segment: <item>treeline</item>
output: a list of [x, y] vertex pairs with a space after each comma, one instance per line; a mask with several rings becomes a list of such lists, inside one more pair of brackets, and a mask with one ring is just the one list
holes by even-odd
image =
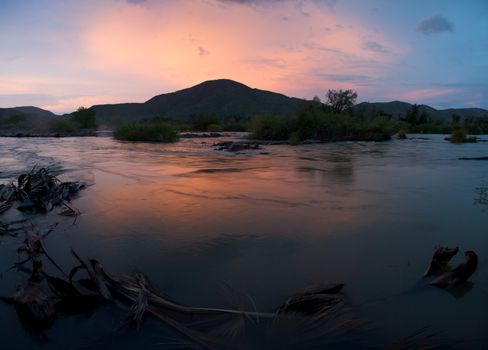
[[452, 114], [451, 119], [444, 121], [431, 118], [428, 112], [424, 111], [420, 112], [420, 109], [418, 105], [414, 104], [409, 110], [403, 118], [399, 119], [405, 122], [409, 131], [416, 133], [436, 133], [447, 134], [458, 130], [462, 130], [469, 134], [488, 134], [488, 117], [466, 117], [462, 118], [460, 115]]
[[[215, 115], [202, 115], [192, 116], [188, 120], [177, 122], [158, 117], [134, 123], [122, 123], [115, 126], [114, 137], [122, 140], [141, 141], [173, 142], [178, 139], [178, 133], [182, 131], [214, 132], [233, 131], [250, 131], [250, 137], [255, 139], [288, 141], [292, 144], [297, 144], [305, 140], [330, 141], [387, 141], [395, 134], [404, 135], [408, 133], [434, 133], [451, 134], [459, 130], [461, 134], [488, 134], [488, 118], [462, 118], [454, 114], [451, 120], [443, 121], [432, 118], [427, 111], [414, 104], [405, 115], [398, 118], [379, 110], [365, 116], [364, 111], [357, 111], [353, 108], [358, 94], [352, 90], [329, 90], [325, 95], [325, 103], [316, 97], [308, 103], [294, 116], [265, 115], [252, 118], [229, 117], [222, 119]], [[81, 107], [69, 116], [54, 120], [49, 123], [49, 128], [52, 133], [63, 135], [83, 134], [83, 132], [96, 130], [97, 126], [95, 111]]]

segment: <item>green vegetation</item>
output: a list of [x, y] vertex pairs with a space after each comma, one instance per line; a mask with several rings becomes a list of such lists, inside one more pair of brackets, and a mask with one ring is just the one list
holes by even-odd
[[466, 131], [464, 130], [458, 129], [460, 130], [456, 130], [451, 134], [450, 141], [453, 143], [473, 143], [477, 142], [477, 138], [475, 137], [468, 137]]
[[[352, 109], [357, 98], [357, 94], [355, 91], [348, 89], [350, 90], [328, 90], [326, 96], [327, 100], [326, 104], [333, 112], [338, 113], [344, 112]], [[314, 102], [320, 101], [318, 97], [314, 97]]]
[[219, 125], [220, 121], [218, 117], [213, 115], [203, 115], [197, 117], [193, 120], [192, 127], [193, 131], [210, 131], [208, 126], [213, 126], [215, 129], [215, 125]]
[[398, 130], [398, 122], [386, 117], [363, 118], [346, 112], [338, 113], [332, 110], [328, 107], [315, 102], [312, 102], [302, 111], [296, 117], [289, 117], [265, 116], [254, 119], [251, 127], [252, 137], [256, 139], [273, 140], [288, 140], [293, 143], [309, 139], [314, 139], [322, 141], [344, 141], [348, 140], [367, 141], [380, 141], [389, 140], [394, 133]]
[[60, 118], [52, 120], [49, 123], [49, 131], [56, 134], [67, 135], [76, 133], [77, 129], [76, 124], [74, 123], [72, 119], [69, 119], [64, 117], [60, 117]]
[[186, 129], [193, 131], [208, 132], [216, 132], [229, 131], [242, 132], [247, 131], [249, 122], [248, 119], [238, 118], [227, 118], [221, 121], [217, 116], [211, 115], [203, 115], [197, 117], [193, 119], [191, 125], [181, 128]]
[[73, 116], [72, 119], [78, 129], [95, 129], [97, 128], [97, 124], [94, 110], [83, 107], [79, 107], [78, 110], [72, 113]]
[[71, 116], [67, 116], [57, 117], [49, 122], [48, 126], [49, 132], [54, 134], [66, 136], [73, 135], [92, 135], [97, 128], [97, 124], [94, 111], [90, 109], [83, 107], [79, 107], [77, 111], [73, 112]]
[[403, 139], [401, 140], [407, 139], [407, 135], [405, 130], [404, 129], [400, 129], [397, 133], [397, 138], [399, 139]]
[[294, 146], [299, 145], [301, 141], [299, 135], [297, 133], [293, 132], [292, 132], [289, 137], [288, 141], [290, 145]]
[[177, 130], [172, 126], [164, 122], [150, 122], [148, 123], [131, 123], [120, 125], [114, 132], [114, 138], [119, 140], [132, 141], [166, 142], [174, 142], [178, 140]]
[[451, 124], [436, 120], [434, 120], [429, 122], [421, 124], [414, 125], [408, 124], [408, 131], [411, 133], [434, 134], [447, 134], [452, 133], [454, 128]]
[[9, 116], [0, 120], [0, 127], [5, 128], [10, 128], [15, 127], [27, 121], [25, 115], [18, 113]]

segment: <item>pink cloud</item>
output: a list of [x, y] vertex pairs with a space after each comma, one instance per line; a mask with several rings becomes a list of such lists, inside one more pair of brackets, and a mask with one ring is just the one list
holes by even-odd
[[[206, 80], [224, 77], [238, 80], [251, 86], [278, 91], [293, 95], [308, 94], [302, 97], [312, 97], [311, 92], [328, 88], [366, 88], [351, 81], [327, 80], [324, 74], [363, 75], [381, 76], [395, 57], [384, 52], [403, 52], [401, 48], [385, 36], [381, 36], [363, 25], [324, 10], [313, 2], [304, 2], [301, 11], [297, 10], [294, 2], [277, 2], [272, 6], [222, 6], [222, 2], [209, 0], [175, 3], [148, 1], [142, 6], [135, 6], [122, 2], [100, 10], [82, 34], [84, 45], [91, 65], [99, 70], [125, 74], [131, 72], [155, 83], [159, 82], [173, 89], [186, 87]], [[371, 50], [372, 36], [376, 45], [383, 50]], [[283, 22], [283, 14], [287, 14], [287, 20]], [[325, 27], [336, 28], [325, 32]], [[305, 10], [309, 16], [302, 15]], [[206, 54], [202, 55], [202, 47]]]
[[446, 96], [449, 95], [456, 94], [462, 91], [462, 89], [456, 88], [426, 88], [422, 89], [417, 89], [408, 91], [406, 92], [400, 93], [395, 97], [404, 100], [416, 102], [429, 100], [433, 98]]
[[111, 103], [122, 103], [126, 102], [130, 100], [127, 96], [121, 97], [122, 96], [102, 95], [98, 95], [94, 96], [65, 96], [57, 97], [50, 103], [39, 106], [41, 108], [52, 111], [52, 112], [61, 114], [67, 111], [72, 111], [81, 106], [88, 107], [97, 104], [104, 104], [108, 102], [106, 101], [111, 101]]

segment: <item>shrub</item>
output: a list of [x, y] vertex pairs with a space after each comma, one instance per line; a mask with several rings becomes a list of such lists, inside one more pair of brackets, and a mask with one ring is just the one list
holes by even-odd
[[151, 123], [131, 123], [120, 125], [114, 132], [113, 137], [119, 140], [134, 141], [164, 142], [176, 142], [178, 138], [177, 130], [172, 126], [163, 122], [153, 122]]
[[208, 125], [208, 126], [206, 131], [211, 132], [220, 132], [224, 129], [218, 124], [212, 124]]
[[3, 120], [3, 124], [7, 126], [12, 126], [25, 122], [27, 118], [22, 114], [14, 114], [9, 116]]
[[247, 122], [242, 122], [234, 121], [232, 122], [227, 122], [222, 125], [222, 130], [224, 131], [243, 132], [247, 131], [249, 128], [249, 126]]
[[221, 123], [218, 117], [211, 115], [206, 115], [204, 116], [200, 116], [193, 120], [193, 130], [200, 131], [208, 131], [209, 126], [213, 125], [217, 125]]
[[399, 139], [403, 139], [401, 140], [407, 139], [407, 135], [404, 129], [400, 129], [397, 133], [397, 138]]
[[477, 142], [477, 138], [475, 137], [468, 137], [466, 131], [461, 129], [457, 129], [459, 130], [455, 130], [451, 135], [450, 140], [452, 143], [472, 143]]
[[452, 132], [453, 130], [452, 126], [446, 123], [444, 123], [440, 121], [431, 121], [433, 122], [421, 124], [409, 127], [409, 131], [412, 133], [438, 134], [448, 134]]
[[344, 141], [349, 140], [380, 141], [389, 140], [397, 129], [397, 125], [391, 119], [384, 117], [364, 118], [356, 117], [346, 113], [334, 113], [323, 109], [319, 107], [310, 106], [294, 117], [289, 118], [272, 116], [256, 118], [253, 121], [251, 130], [253, 138], [269, 140], [290, 140], [290, 138], [301, 140], [312, 139], [317, 139], [323, 141]]
[[92, 109], [88, 109], [84, 107], [79, 107], [78, 110], [72, 113], [74, 122], [79, 129], [95, 129], [97, 128], [97, 124], [95, 115], [95, 111]]
[[77, 131], [77, 128], [75, 124], [72, 119], [65, 117], [60, 117], [60, 119], [55, 119], [50, 121], [48, 125], [49, 129], [50, 132], [58, 134], [64, 134], [64, 135], [73, 133]]
[[289, 137], [288, 141], [290, 145], [295, 146], [299, 145], [301, 142], [299, 135], [295, 132], [292, 132], [290, 136]]
[[269, 140], [287, 140], [292, 130], [292, 126], [291, 125], [292, 119], [284, 117], [274, 116], [263, 116], [255, 118], [252, 122], [251, 129], [252, 137], [256, 139]]

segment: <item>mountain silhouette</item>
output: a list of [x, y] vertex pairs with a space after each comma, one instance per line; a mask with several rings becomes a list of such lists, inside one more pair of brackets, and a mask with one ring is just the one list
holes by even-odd
[[251, 88], [241, 83], [226, 79], [206, 81], [195, 86], [171, 93], [158, 95], [143, 103], [129, 103], [92, 106], [96, 113], [97, 121], [112, 123], [118, 121], [134, 121], [157, 118], [172, 120], [188, 120], [203, 115], [213, 115], [221, 119], [234, 118], [246, 118], [258, 115], [270, 114], [287, 116], [295, 114], [307, 102], [301, 99], [288, 97], [282, 94], [258, 89]]

